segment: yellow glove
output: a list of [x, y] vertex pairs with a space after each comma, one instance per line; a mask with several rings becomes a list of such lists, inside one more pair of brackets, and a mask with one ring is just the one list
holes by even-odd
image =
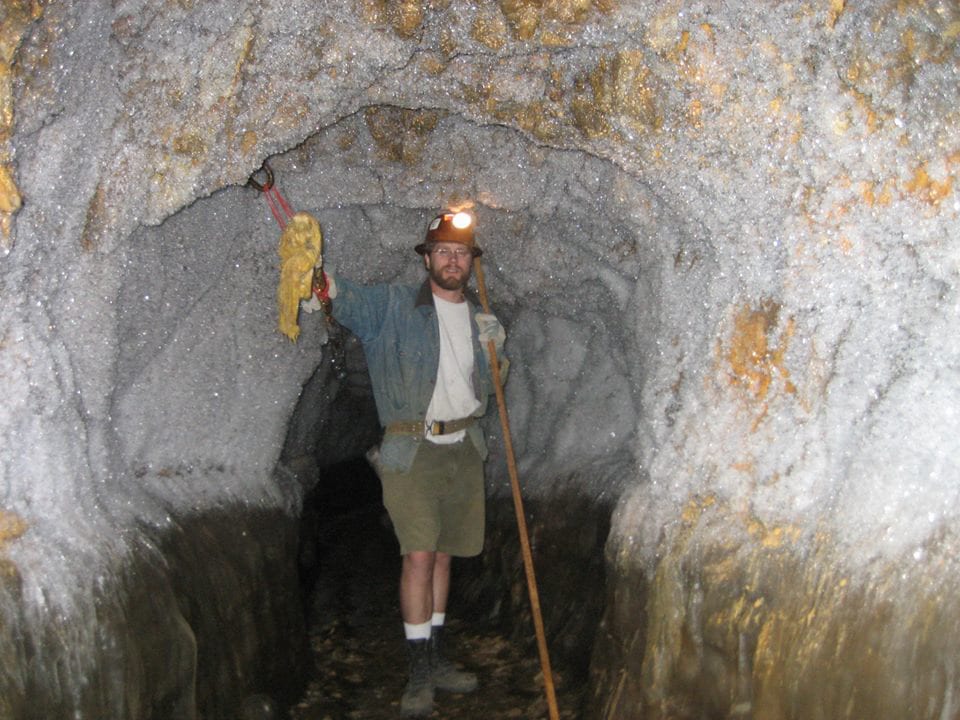
[[297, 321], [300, 300], [311, 297], [314, 268], [322, 268], [322, 236], [318, 221], [307, 212], [297, 212], [285, 226], [281, 236], [278, 250], [281, 260], [280, 280], [277, 292], [278, 316], [278, 326], [280, 331], [293, 341], [297, 341], [300, 331]]

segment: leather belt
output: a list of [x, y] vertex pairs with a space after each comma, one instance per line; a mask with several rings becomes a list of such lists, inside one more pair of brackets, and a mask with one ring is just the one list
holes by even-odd
[[[429, 424], [430, 433], [436, 436], [450, 434], [466, 429], [474, 423], [475, 417], [464, 418], [444, 421], [434, 421]], [[423, 421], [396, 421], [388, 425], [384, 431], [389, 434], [425, 435], [428, 425]]]

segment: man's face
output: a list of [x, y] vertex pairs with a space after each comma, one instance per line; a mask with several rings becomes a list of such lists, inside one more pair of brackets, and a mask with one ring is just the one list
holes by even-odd
[[461, 290], [465, 288], [471, 272], [472, 254], [471, 249], [461, 243], [441, 242], [436, 244], [429, 254], [425, 256], [425, 263], [432, 281], [440, 287], [446, 290]]

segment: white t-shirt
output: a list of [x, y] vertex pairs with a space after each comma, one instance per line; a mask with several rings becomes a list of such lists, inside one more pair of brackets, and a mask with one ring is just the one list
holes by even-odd
[[[468, 417], [479, 407], [480, 402], [475, 396], [471, 380], [474, 367], [474, 360], [469, 312], [471, 308], [467, 302], [453, 303], [433, 295], [439, 323], [440, 346], [439, 365], [435, 387], [426, 417], [427, 425], [436, 420], [446, 421]], [[426, 439], [439, 444], [447, 444], [460, 441], [466, 434], [465, 429], [447, 435], [433, 436], [427, 431]]]

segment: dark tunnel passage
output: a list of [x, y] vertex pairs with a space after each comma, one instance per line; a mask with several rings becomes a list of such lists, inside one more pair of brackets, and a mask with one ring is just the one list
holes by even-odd
[[[290, 709], [291, 720], [322, 720], [326, 718], [363, 718], [385, 720], [398, 717], [407, 667], [397, 596], [400, 561], [399, 549], [382, 502], [379, 480], [363, 457], [320, 468], [317, 485], [305, 498], [298, 559], [311, 653], [304, 694]], [[455, 639], [450, 653], [462, 667], [480, 676], [479, 691], [469, 694], [439, 694], [432, 717], [472, 719], [547, 718], [548, 712], [541, 668], [528, 613], [522, 611], [527, 600], [515, 577], [495, 577], [498, 564], [517, 562], [515, 532], [502, 524], [510, 521], [512, 510], [501, 499], [490, 506], [493, 530], [481, 557], [455, 560], [448, 625]], [[582, 718], [589, 652], [584, 641], [596, 632], [596, 615], [562, 628], [553, 622], [552, 642], [559, 642], [562, 651], [551, 659], [560, 718]], [[585, 590], [599, 591], [601, 556], [577, 563], [577, 581], [559, 594], [546, 594], [552, 604], [562, 598], [565, 611], [575, 610], [569, 598], [581, 598]], [[561, 634], [576, 634], [564, 641]]]

